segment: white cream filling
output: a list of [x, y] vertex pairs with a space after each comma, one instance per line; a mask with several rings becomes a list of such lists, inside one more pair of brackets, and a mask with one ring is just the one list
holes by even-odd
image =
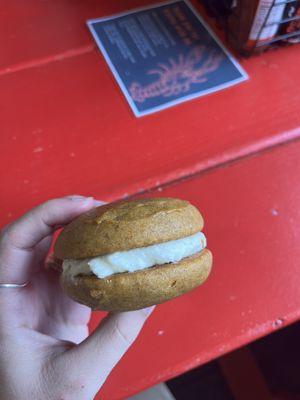
[[77, 260], [65, 260], [63, 263], [63, 273], [75, 276], [79, 274], [94, 274], [99, 278], [103, 278], [116, 273], [129, 272], [133, 272], [151, 267], [155, 265], [177, 262], [186, 257], [192, 256], [206, 247], [206, 240], [205, 236], [202, 232], [183, 238], [153, 245], [145, 247], [132, 249], [127, 251], [121, 251], [89, 259]]

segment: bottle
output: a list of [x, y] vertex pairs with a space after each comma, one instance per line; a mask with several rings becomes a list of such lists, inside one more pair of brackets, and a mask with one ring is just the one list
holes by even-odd
[[[282, 18], [287, 5], [283, 0], [202, 0], [205, 6], [214, 14], [218, 14], [220, 20], [223, 20], [229, 42], [235, 49], [243, 53], [249, 53], [252, 51], [259, 51], [266, 48], [263, 43], [268, 44], [280, 30]], [[299, 4], [300, 0], [295, 1]]]
[[282, 19], [286, 4], [281, 1], [283, 0], [275, 0], [275, 4], [273, 0], [260, 0], [258, 4], [257, 9], [253, 23], [251, 29], [247, 46], [251, 48], [251, 47], [256, 46], [270, 40], [275, 36], [278, 31], [280, 26], [280, 22]]
[[[291, 34], [296, 33], [293, 36], [288, 38], [284, 39], [286, 42], [293, 43], [299, 43], [300, 41], [300, 0], [299, 0], [287, 3], [284, 11], [283, 18], [284, 19], [295, 18], [297, 19], [295, 19], [283, 24], [282, 25], [280, 29], [280, 35]], [[297, 36], [296, 32], [299, 32]]]

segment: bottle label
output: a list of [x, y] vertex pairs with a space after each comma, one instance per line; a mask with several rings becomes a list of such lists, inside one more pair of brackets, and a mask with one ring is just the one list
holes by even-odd
[[[287, 39], [286, 40], [287, 42], [294, 43], [299, 43], [300, 41], [300, 19], [296, 19], [286, 23], [281, 26], [280, 33], [281, 35], [299, 32], [299, 35], [294, 36]], [[298, 0], [287, 4], [284, 13], [283, 18], [285, 19], [297, 17], [300, 18], [300, 1]]]
[[257, 9], [253, 24], [250, 33], [249, 37], [250, 41], [263, 41], [272, 39], [277, 32], [280, 25], [275, 23], [282, 19], [283, 14], [286, 4], [282, 4], [282, 0], [276, 0], [274, 5], [273, 0], [260, 0]]

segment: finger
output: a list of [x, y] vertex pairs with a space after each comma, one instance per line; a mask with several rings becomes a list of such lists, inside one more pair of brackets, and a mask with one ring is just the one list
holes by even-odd
[[[53, 252], [48, 254], [45, 260], [45, 269], [48, 270], [55, 270], [61, 273], [62, 269], [63, 260], [59, 259], [55, 257]], [[94, 199], [93, 201], [95, 207], [98, 206], [105, 204], [106, 204], [106, 202]]]
[[42, 271], [43, 277], [41, 280], [41, 274], [37, 274], [30, 279], [40, 303], [46, 305], [47, 312], [43, 313], [39, 316], [37, 325], [35, 326], [38, 331], [49, 336], [51, 336], [61, 340], [66, 340], [75, 343], [81, 343], [88, 335], [88, 327], [87, 325], [90, 318], [91, 309], [74, 301], [69, 297], [65, 295], [61, 289], [59, 282], [59, 274], [57, 271], [49, 270]]
[[80, 214], [87, 211], [95, 206], [93, 199], [80, 196], [67, 196], [67, 197], [50, 200], [34, 208], [28, 212], [4, 229], [0, 241], [0, 282], [9, 282], [22, 283], [29, 280], [30, 276], [33, 271], [33, 267], [35, 254], [35, 246], [44, 238], [52, 234], [56, 228], [69, 222]]
[[[75, 379], [79, 371], [84, 371], [84, 374], [89, 380], [88, 384], [93, 386], [96, 393], [104, 382], [111, 371], [134, 341], [141, 330], [145, 322], [155, 307], [145, 309], [136, 311], [114, 314], [108, 316], [98, 328], [83, 342], [65, 353], [61, 361], [68, 365], [68, 374], [72, 374]], [[70, 372], [70, 366], [72, 366], [72, 370]]]
[[60, 198], [47, 201], [32, 209], [11, 224], [6, 231], [8, 240], [10, 244], [20, 249], [30, 249], [38, 243], [42, 239], [52, 233], [58, 226], [69, 222], [76, 216], [81, 213], [83, 209], [88, 209], [93, 207], [93, 199], [90, 197], [87, 198], [82, 196], [67, 196], [69, 197]]
[[[61, 273], [62, 269], [63, 260], [59, 259], [55, 257], [53, 252], [48, 253], [48, 250], [44, 261], [45, 263], [45, 269], [48, 270], [55, 270]], [[106, 204], [106, 202], [94, 199], [93, 202], [95, 207], [105, 204]], [[51, 237], [53, 242], [53, 234]], [[50, 247], [49, 245], [48, 249], [49, 251], [49, 247]]]
[[35, 247], [34, 254], [34, 258], [33, 262], [34, 270], [37, 271], [42, 267], [45, 265], [46, 258], [50, 248], [52, 240], [52, 235], [48, 235], [38, 243]]

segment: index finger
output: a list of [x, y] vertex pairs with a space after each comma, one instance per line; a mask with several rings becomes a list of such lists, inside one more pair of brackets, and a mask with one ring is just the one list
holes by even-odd
[[56, 228], [69, 222], [80, 214], [87, 211], [96, 205], [92, 197], [74, 196], [67, 196], [67, 197], [50, 200], [32, 209], [4, 229], [1, 235], [0, 244], [0, 283], [17, 283], [21, 284], [29, 280], [34, 268], [33, 263], [35, 246], [44, 238], [52, 234]]

